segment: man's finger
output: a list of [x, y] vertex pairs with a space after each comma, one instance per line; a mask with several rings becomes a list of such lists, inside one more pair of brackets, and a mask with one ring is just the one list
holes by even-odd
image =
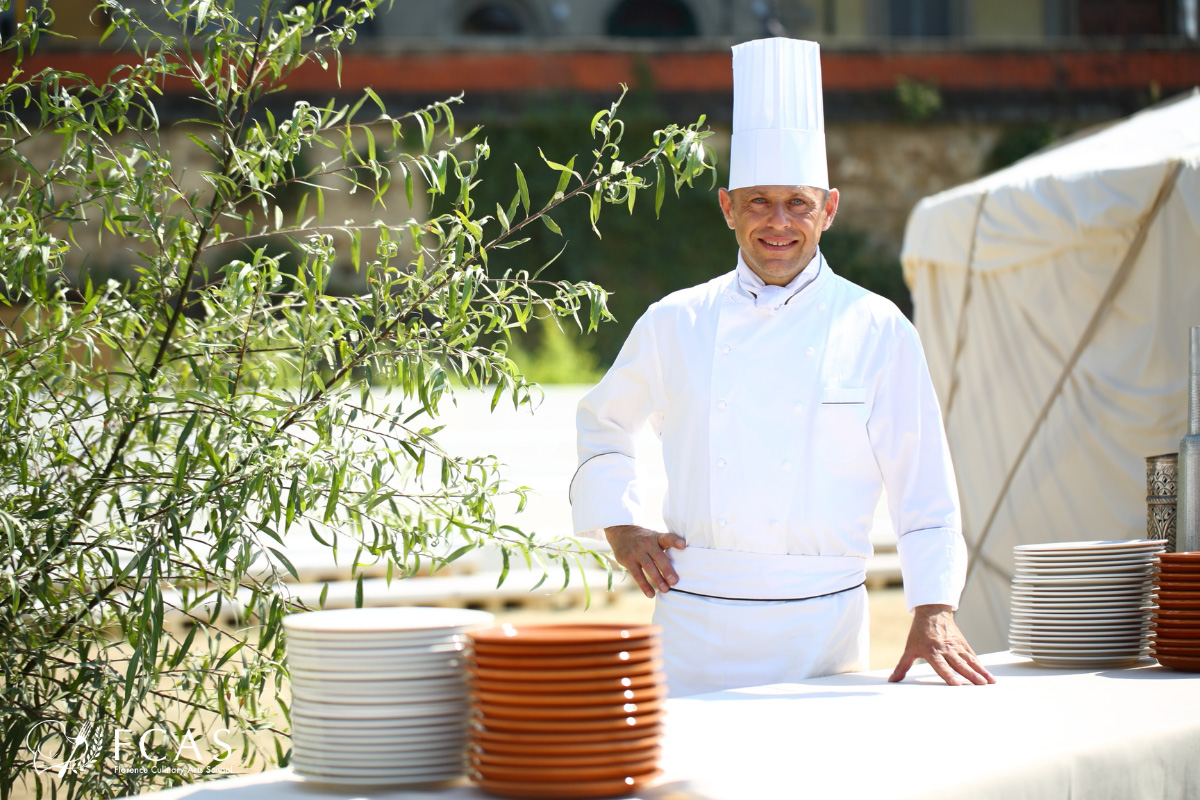
[[663, 550], [673, 547], [677, 549], [685, 549], [686, 543], [684, 539], [676, 534], [670, 533], [664, 533], [659, 536], [659, 545]]
[[[664, 550], [654, 550], [650, 554], [656, 568], [668, 585], [674, 585], [678, 580], [677, 574], [674, 570], [669, 558]], [[668, 587], [661, 587], [665, 592]]]
[[983, 685], [995, 683], [995, 679], [977, 659], [973, 653], [962, 653], [955, 657], [952, 663], [957, 672], [970, 680], [977, 685]]
[[916, 657], [907, 653], [905, 653], [888, 680], [890, 682], [898, 682], [902, 681], [915, 661]]
[[961, 681], [955, 676], [955, 672], [944, 658], [939, 655], [932, 654], [926, 657], [926, 661], [933, 669], [938, 676], [942, 678], [945, 683], [951, 686], [956, 686], [961, 685]]

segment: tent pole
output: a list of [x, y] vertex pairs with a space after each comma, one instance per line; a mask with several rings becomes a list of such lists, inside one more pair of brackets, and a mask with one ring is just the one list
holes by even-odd
[[966, 582], [969, 583], [996, 516], [1027, 453], [1085, 348], [1089, 345], [1099, 327], [1100, 322], [1127, 278], [1144, 244], [1151, 226], [1172, 192], [1183, 167], [1183, 160], [1177, 160], [1170, 163], [1166, 175], [1153, 205], [1143, 220], [1123, 260], [1119, 266], [1073, 351], [1064, 366], [1055, 384], [1037, 416], [1002, 485], [989, 515], [970, 553]]
[[950, 415], [959, 385], [958, 365], [965, 341], [966, 331], [966, 315], [972, 291], [972, 275], [978, 240], [978, 227], [985, 201], [988, 195], [986, 191], [981, 194], [974, 214], [971, 232], [971, 243], [966, 264], [966, 273], [964, 283], [964, 288], [956, 332], [955, 345], [950, 367], [950, 383], [946, 401], [944, 426], [948, 428]]

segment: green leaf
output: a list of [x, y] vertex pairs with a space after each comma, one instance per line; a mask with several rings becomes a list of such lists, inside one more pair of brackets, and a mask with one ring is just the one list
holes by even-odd
[[530, 193], [523, 173], [519, 165], [515, 165], [517, 183], [522, 205], [524, 210], [527, 217], [530, 210]]
[[561, 236], [562, 234], [561, 229], [548, 214], [542, 214], [541, 219], [548, 229]]

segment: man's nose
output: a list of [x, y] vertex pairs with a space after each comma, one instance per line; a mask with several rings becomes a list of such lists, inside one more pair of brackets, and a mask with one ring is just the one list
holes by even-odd
[[769, 218], [770, 225], [780, 228], [786, 228], [790, 224], [790, 220], [787, 214], [783, 203], [777, 203], [772, 205], [772, 212]]

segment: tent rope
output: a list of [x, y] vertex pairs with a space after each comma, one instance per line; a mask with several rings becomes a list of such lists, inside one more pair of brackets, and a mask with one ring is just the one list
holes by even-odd
[[944, 426], [949, 428], [949, 420], [960, 381], [958, 366], [965, 342], [966, 334], [967, 309], [971, 298], [973, 282], [972, 277], [978, 242], [978, 228], [985, 202], [989, 193], [985, 191], [980, 196], [976, 207], [971, 230], [971, 242], [966, 263], [966, 273], [964, 281], [964, 287], [956, 331], [955, 344], [950, 367], [950, 383], [945, 405]]
[[1183, 166], [1182, 160], [1174, 160], [1170, 165], [1153, 205], [1144, 218], [1128, 250], [1099, 303], [1034, 422], [1005, 479], [977, 540], [970, 551], [966, 581], [969, 583], [992, 528], [993, 523], [1032, 444], [1080, 357], [1093, 338], [1103, 318], [1128, 276], [1144, 244], [1151, 227], [1175, 186]]

